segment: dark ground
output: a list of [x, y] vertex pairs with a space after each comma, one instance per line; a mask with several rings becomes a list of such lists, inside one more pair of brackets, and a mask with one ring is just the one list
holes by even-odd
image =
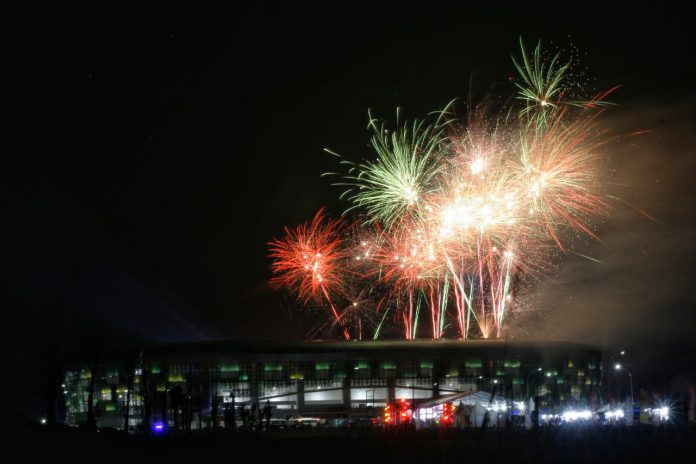
[[658, 428], [646, 427], [635, 428], [556, 427], [532, 431], [499, 429], [398, 431], [376, 430], [279, 431], [255, 434], [247, 432], [159, 437], [126, 436], [119, 432], [86, 433], [76, 429], [51, 430], [41, 429], [25, 433], [17, 443], [25, 443], [26, 448], [46, 456], [95, 461], [107, 458], [126, 458], [130, 461], [138, 458], [178, 460], [220, 458], [230, 461], [281, 462], [434, 463], [453, 463], [475, 459], [479, 462], [579, 463], [584, 462], [690, 462], [696, 454], [696, 431], [669, 425]]

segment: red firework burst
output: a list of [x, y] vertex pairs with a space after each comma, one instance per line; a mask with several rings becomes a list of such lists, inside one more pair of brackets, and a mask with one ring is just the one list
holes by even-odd
[[311, 222], [302, 224], [293, 229], [285, 227], [285, 238], [269, 241], [269, 256], [273, 261], [272, 265], [273, 277], [270, 283], [276, 287], [287, 289], [306, 305], [311, 299], [321, 304], [325, 302], [329, 305], [336, 322], [342, 327], [345, 338], [350, 340], [350, 335], [333, 303], [331, 294], [341, 295], [345, 293], [343, 266], [348, 254], [341, 245], [341, 239], [346, 225], [339, 219], [328, 220], [324, 216], [321, 208]]

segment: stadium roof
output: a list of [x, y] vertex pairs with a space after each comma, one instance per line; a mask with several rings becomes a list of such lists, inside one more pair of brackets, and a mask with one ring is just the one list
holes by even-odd
[[278, 342], [256, 341], [219, 341], [179, 344], [133, 346], [125, 349], [114, 348], [107, 353], [100, 353], [100, 359], [116, 358], [141, 355], [145, 358], [189, 358], [222, 359], [231, 357], [280, 360], [284, 358], [333, 359], [379, 358], [402, 359], [427, 356], [443, 358], [474, 355], [499, 357], [518, 356], [555, 357], [561, 353], [565, 354], [599, 352], [595, 347], [575, 343], [556, 341], [496, 340], [372, 340], [368, 341], [300, 341]]

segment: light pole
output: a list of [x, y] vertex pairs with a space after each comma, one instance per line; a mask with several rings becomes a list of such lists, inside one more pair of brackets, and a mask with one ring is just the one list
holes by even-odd
[[547, 372], [546, 371], [545, 376], [547, 379], [551, 377], [552, 373], [551, 375], [551, 372]]
[[[617, 387], [616, 385], [617, 391], [617, 398], [620, 403], [622, 398], [621, 399], [622, 394], [621, 390], [621, 386], [620, 377], [617, 382]], [[619, 374], [622, 368], [623, 367], [621, 363], [615, 363], [614, 366], [614, 370]]]
[[[615, 375], [611, 373], [611, 367], [608, 366], [607, 383], [605, 387], [607, 394], [607, 402], [610, 402], [613, 397], [612, 389], [612, 385]], [[611, 356], [609, 363], [616, 363], [616, 358], [627, 355], [625, 350], [622, 350], [617, 353]], [[601, 369], [601, 376], [599, 380], [599, 383], [604, 386], [604, 373], [605, 369]], [[616, 364], [614, 364], [614, 369], [616, 369]], [[600, 394], [601, 396], [601, 389]]]
[[[534, 406], [527, 417], [529, 417], [530, 421], [528, 424], [525, 419], [525, 426], [529, 428], [537, 428], [539, 425], [539, 414], [540, 402], [537, 402], [537, 398], [535, 396], [534, 402]], [[527, 376], [526, 383], [526, 389], [525, 402], [529, 401], [529, 384], [532, 373], [540, 373], [544, 370], [540, 367], [530, 371]], [[548, 377], [551, 375], [547, 372], [546, 375]]]
[[[611, 356], [611, 363], [615, 363], [614, 365], [614, 369], [617, 370], [616, 366], [621, 364], [616, 359], [625, 356], [626, 352], [625, 350], [621, 350], [621, 351]], [[612, 396], [612, 381], [616, 375], [609, 375], [607, 388], [609, 397], [610, 399]], [[602, 370], [602, 378], [604, 375], [604, 370]], [[602, 383], [601, 380], [600, 378], [600, 383]], [[618, 389], [617, 394], [618, 396]]]
[[[630, 394], [631, 404], [631, 421], [633, 420], [634, 410], [634, 398], [633, 394], [632, 375], [629, 369], [625, 369], [629, 377]], [[623, 365], [620, 363], [616, 363], [614, 367], [616, 371], [620, 371], [623, 369]], [[622, 355], [626, 352], [621, 351]]]

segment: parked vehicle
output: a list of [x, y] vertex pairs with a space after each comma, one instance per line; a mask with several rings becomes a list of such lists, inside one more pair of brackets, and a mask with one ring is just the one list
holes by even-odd
[[271, 430], [286, 430], [288, 427], [288, 422], [286, 419], [278, 418], [272, 418], [271, 417], [270, 422], [268, 429]]
[[382, 426], [382, 422], [379, 417], [356, 417], [350, 420], [349, 427], [352, 428], [377, 428]]
[[294, 417], [288, 422], [289, 428], [294, 429], [314, 429], [323, 428], [325, 424], [326, 420], [322, 418], [314, 417]]

